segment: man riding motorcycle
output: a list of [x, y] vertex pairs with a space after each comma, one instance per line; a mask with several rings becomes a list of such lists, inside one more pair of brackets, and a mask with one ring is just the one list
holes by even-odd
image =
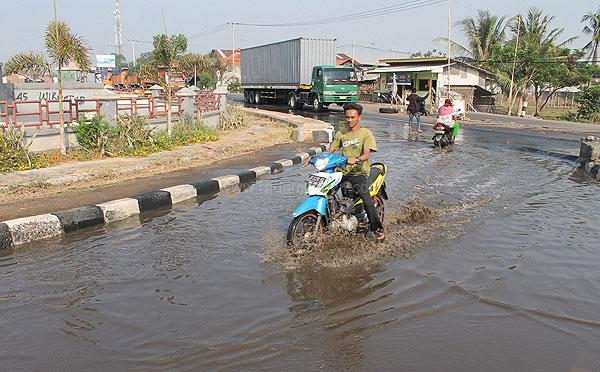
[[341, 149], [343, 155], [348, 157], [347, 166], [342, 171], [344, 175], [342, 179], [351, 183], [355, 192], [359, 194], [363, 201], [366, 212], [368, 217], [370, 228], [378, 241], [383, 241], [385, 237], [383, 226], [376, 209], [369, 191], [368, 178], [370, 170], [369, 157], [371, 152], [377, 151], [377, 147], [375, 139], [371, 131], [360, 126], [360, 121], [362, 118], [362, 106], [355, 103], [348, 103], [343, 106], [345, 115], [345, 119], [348, 130], [344, 131], [338, 131], [335, 135], [328, 151], [332, 153]]

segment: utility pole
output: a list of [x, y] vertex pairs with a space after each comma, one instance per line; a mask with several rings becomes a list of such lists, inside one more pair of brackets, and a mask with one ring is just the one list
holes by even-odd
[[136, 62], [135, 47], [134, 48], [135, 44], [135, 41], [131, 41], [132, 51], [133, 66], [134, 68], [136, 66]]
[[114, 12], [115, 20], [115, 44], [117, 48], [117, 53], [122, 55], [123, 54], [122, 45], [121, 22], [120, 24], [120, 0], [115, 0], [115, 8]]
[[235, 23], [232, 22], [232, 62], [232, 73], [234, 72], [235, 66]]
[[514, 77], [516, 65], [518, 47], [519, 43], [520, 27], [521, 22], [520, 19], [520, 15], [517, 15], [517, 23], [518, 21], [516, 40], [514, 55], [513, 60], [513, 65], [512, 69], [510, 86], [509, 93], [509, 100], [508, 98], [509, 103], [508, 112], [507, 111], [508, 116], [511, 116], [512, 112], [513, 102], [513, 97]]
[[448, 53], [447, 80], [447, 97], [450, 98], [450, 94], [451, 86], [450, 79], [451, 57], [451, 0], [448, 0]]

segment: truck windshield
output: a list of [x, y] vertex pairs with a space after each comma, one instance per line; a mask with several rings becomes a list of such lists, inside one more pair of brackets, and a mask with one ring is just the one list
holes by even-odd
[[324, 72], [325, 85], [345, 84], [352, 83], [357, 83], [356, 73], [354, 69], [325, 69]]

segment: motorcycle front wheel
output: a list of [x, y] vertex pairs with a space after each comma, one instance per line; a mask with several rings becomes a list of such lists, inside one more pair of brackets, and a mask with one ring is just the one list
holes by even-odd
[[288, 244], [305, 244], [316, 243], [323, 233], [323, 221], [317, 217], [319, 217], [318, 213], [314, 211], [309, 211], [293, 219], [287, 231], [287, 240]]

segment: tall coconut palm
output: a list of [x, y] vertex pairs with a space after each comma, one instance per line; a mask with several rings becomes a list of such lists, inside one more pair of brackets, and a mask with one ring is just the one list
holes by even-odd
[[592, 61], [593, 65], [598, 63], [598, 54], [600, 46], [600, 6], [596, 13], [590, 12], [584, 15], [581, 20], [582, 23], [589, 23], [581, 30], [586, 34], [591, 35], [591, 40], [585, 45], [583, 49], [590, 52], [589, 57]]
[[515, 35], [518, 29], [520, 34], [521, 42], [524, 46], [528, 46], [538, 48], [564, 47], [577, 38], [572, 37], [560, 42], [557, 41], [564, 31], [564, 28], [551, 28], [551, 24], [555, 20], [555, 16], [545, 15], [542, 10], [534, 7], [529, 9], [526, 17], [518, 17], [510, 26]]
[[72, 33], [68, 25], [64, 21], [52, 20], [47, 27], [45, 35], [45, 45], [49, 56], [53, 63], [57, 66], [58, 80], [59, 116], [60, 150], [63, 155], [67, 154], [64, 135], [64, 122], [62, 80], [62, 69], [67, 65], [73, 63], [82, 71], [86, 72], [91, 70], [91, 60], [89, 54], [89, 50], [82, 38], [77, 35]]
[[467, 52], [469, 57], [471, 57], [476, 64], [484, 64], [490, 56], [492, 46], [502, 42], [505, 37], [505, 17], [491, 15], [489, 11], [485, 10], [479, 10], [476, 18], [468, 16], [456, 22], [467, 39], [468, 43], [468, 47], [462, 47], [463, 50]]

